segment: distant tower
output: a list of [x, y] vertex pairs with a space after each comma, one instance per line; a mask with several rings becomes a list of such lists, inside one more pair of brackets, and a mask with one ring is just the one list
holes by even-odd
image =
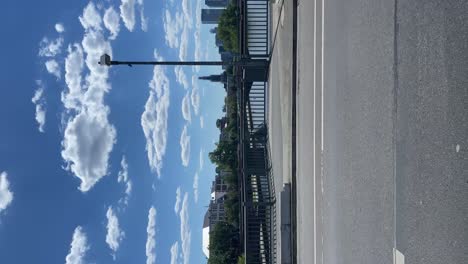
[[230, 0], [205, 0], [205, 4], [210, 7], [226, 7], [228, 5], [229, 1]]
[[202, 9], [201, 12], [201, 18], [202, 24], [218, 24], [219, 19], [224, 10], [225, 9]]
[[227, 79], [227, 75], [226, 72], [221, 73], [223, 74], [216, 75], [202, 76], [198, 78], [201, 80], [208, 80], [214, 82], [226, 83]]

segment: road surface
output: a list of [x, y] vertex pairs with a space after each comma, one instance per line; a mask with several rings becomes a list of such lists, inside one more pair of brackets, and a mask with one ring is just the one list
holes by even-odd
[[310, 1], [300, 0], [298, 8], [297, 105], [297, 263], [393, 263], [393, 248], [397, 249], [404, 255], [406, 263], [468, 263], [468, 156], [468, 2], [460, 0], [440, 1], [428, 0], [348, 0]]

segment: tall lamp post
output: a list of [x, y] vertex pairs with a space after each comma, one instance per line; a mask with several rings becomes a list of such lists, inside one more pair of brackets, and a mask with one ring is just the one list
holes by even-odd
[[231, 66], [240, 66], [250, 68], [259, 68], [268, 66], [268, 61], [265, 59], [258, 59], [242, 58], [237, 60], [229, 61], [117, 61], [111, 60], [111, 57], [107, 54], [103, 54], [100, 58], [99, 64], [104, 66], [121, 65], [127, 65], [131, 67], [134, 65], [175, 65], [198, 66], [220, 66], [224, 65]]

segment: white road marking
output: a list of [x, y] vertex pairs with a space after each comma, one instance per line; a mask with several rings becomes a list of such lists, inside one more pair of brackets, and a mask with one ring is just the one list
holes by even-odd
[[393, 261], [394, 259], [393, 263], [396, 264], [404, 264], [405, 262], [405, 258], [403, 254], [395, 248], [393, 250]]
[[317, 234], [316, 229], [317, 225], [316, 216], [316, 150], [316, 119], [316, 74], [317, 68], [316, 57], [317, 47], [316, 43], [317, 29], [317, 0], [315, 0], [314, 3], [314, 59], [313, 63], [314, 67], [314, 84], [313, 99], [314, 103], [313, 112], [313, 154], [314, 152], [313, 159], [313, 189], [314, 193], [313, 200], [313, 220], [314, 228], [313, 226], [314, 234], [314, 250], [313, 248], [314, 256], [314, 264], [318, 263], [317, 262], [317, 248], [316, 244], [317, 240]]

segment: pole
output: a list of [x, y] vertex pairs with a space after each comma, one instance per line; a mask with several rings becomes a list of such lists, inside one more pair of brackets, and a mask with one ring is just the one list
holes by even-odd
[[130, 65], [128, 66], [137, 65], [166, 65], [197, 66], [197, 65], [204, 66], [215, 66], [230, 65], [234, 64], [232, 62], [214, 61], [110, 61], [110, 65]]
[[126, 65], [130, 66], [137, 65], [163, 65], [200, 66], [222, 66], [224, 65], [229, 66], [233, 66], [250, 67], [255, 68], [262, 67], [260, 68], [268, 67], [268, 60], [264, 59], [260, 59], [242, 58], [240, 60], [226, 61], [113, 61], [109, 55], [103, 54], [100, 59], [99, 64], [104, 66], [121, 65]]

